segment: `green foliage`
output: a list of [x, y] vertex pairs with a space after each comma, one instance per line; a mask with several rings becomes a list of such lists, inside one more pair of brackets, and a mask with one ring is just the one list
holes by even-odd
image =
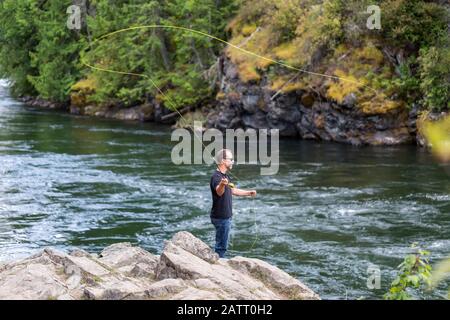
[[387, 96], [394, 97], [406, 102], [409, 107], [413, 102], [418, 100], [420, 96], [420, 79], [419, 79], [416, 71], [418, 67], [418, 62], [416, 56], [411, 56], [401, 63], [396, 68], [396, 76], [391, 76], [391, 72], [388, 69], [377, 75], [372, 72], [368, 73], [367, 77], [375, 88], [381, 90], [386, 93]]
[[[127, 106], [142, 102], [149, 96], [155, 97], [169, 108], [177, 108], [187, 105], [194, 105], [211, 96], [210, 87], [204, 74], [216, 60], [222, 48], [221, 44], [203, 36], [185, 31], [161, 28], [145, 28], [119, 33], [96, 43], [94, 48], [87, 58], [91, 63], [112, 70], [149, 75], [151, 80], [147, 78], [94, 71], [95, 77], [100, 85], [91, 99], [99, 103], [122, 103]], [[136, 0], [131, 3], [113, 4], [106, 0], [97, 0], [93, 3], [97, 10], [97, 15], [88, 21], [95, 38], [113, 31], [133, 26], [148, 25], [171, 25], [189, 28], [224, 38], [226, 21], [235, 9], [234, 1], [194, 0], [172, 0], [158, 1]]]
[[81, 64], [79, 55], [89, 44], [88, 38], [95, 38], [120, 29], [141, 25], [175, 25], [194, 29], [222, 38], [226, 38], [225, 29], [227, 22], [236, 9], [235, 0], [218, 1], [214, 0], [177, 0], [151, 1], [145, 0], [123, 1], [93, 0], [89, 3], [95, 10], [95, 15], [87, 16], [87, 25], [81, 31], [69, 30], [66, 26], [67, 15], [66, 10], [72, 1], [61, 1], [5, 0], [0, 3], [0, 18], [2, 22], [2, 31], [0, 35], [0, 76], [11, 79], [13, 86], [13, 94], [20, 95], [30, 94], [56, 101], [67, 101], [70, 95], [71, 87], [79, 81], [88, 78], [96, 80], [96, 90], [88, 97], [89, 101], [99, 104], [117, 104], [127, 106], [142, 102], [150, 97], [159, 99], [169, 107], [180, 107], [186, 104], [195, 104], [211, 95], [210, 86], [204, 74], [216, 60], [224, 46], [208, 38], [182, 31], [165, 29], [140, 29], [117, 34], [94, 43], [85, 58], [93, 65], [113, 70], [148, 75], [165, 94], [161, 95], [149, 79], [137, 76], [121, 75], [88, 69]]
[[304, 9], [300, 5], [299, 1], [293, 0], [289, 0], [285, 1], [281, 1], [275, 4], [275, 8], [273, 16], [266, 16], [267, 22], [271, 23], [274, 33], [278, 34], [281, 41], [288, 41], [294, 38], [299, 19], [301, 18], [304, 13]]
[[429, 252], [416, 247], [416, 243], [411, 246], [416, 252], [413, 254], [409, 254], [405, 257], [403, 262], [398, 266], [399, 272], [397, 276], [391, 284], [389, 292], [384, 295], [384, 299], [389, 300], [409, 300], [415, 298], [410, 291], [418, 291], [425, 285], [429, 286], [431, 284], [430, 280], [432, 268], [427, 257], [429, 256]]
[[11, 91], [13, 95], [29, 94], [32, 95], [37, 93], [27, 78], [28, 75], [37, 75], [37, 69], [32, 66], [28, 50], [34, 47], [38, 42], [38, 38], [36, 32], [36, 19], [29, 19], [37, 14], [38, 9], [35, 1], [28, 1], [22, 0], [18, 1], [12, 0], [5, 0], [0, 3], [0, 19], [1, 23], [0, 42], [0, 76], [3, 78], [8, 78], [12, 83]]
[[420, 51], [420, 81], [421, 79], [420, 87], [422, 90], [424, 98], [424, 102], [428, 109], [441, 110], [446, 108], [450, 108], [450, 47], [439, 48], [435, 47], [425, 48]]
[[38, 75], [35, 76], [31, 75], [27, 77], [30, 82], [43, 98], [56, 101], [63, 101], [67, 99], [72, 85], [80, 78], [80, 71], [77, 63], [80, 50], [85, 46], [85, 39], [78, 34], [64, 27], [66, 22], [67, 16], [66, 11], [67, 7], [67, 3], [57, 1], [44, 3], [39, 16], [39, 20], [36, 21], [39, 43], [30, 51], [31, 61], [31, 66], [38, 70]]
[[[328, 74], [342, 74], [383, 92], [376, 98], [359, 85], [343, 91], [338, 86], [331, 91], [327, 78], [299, 76], [291, 86], [295, 89], [311, 87], [327, 96], [328, 90], [340, 99], [343, 93], [355, 93], [361, 106], [369, 112], [377, 113], [380, 105], [409, 105], [420, 101], [427, 109], [442, 110], [449, 107], [450, 93], [449, 6], [438, 1], [402, 0], [208, 0], [90, 0], [91, 13], [81, 31], [69, 30], [66, 26], [66, 9], [73, 1], [4, 0], [0, 2], [0, 19], [2, 26], [0, 37], [0, 77], [11, 79], [13, 95], [38, 95], [49, 100], [68, 101], [74, 84], [87, 79], [93, 80], [97, 86], [81, 101], [129, 106], [156, 99], [170, 108], [199, 104], [214, 95], [207, 73], [224, 49], [223, 44], [199, 35], [179, 30], [158, 28], [139, 29], [116, 34], [99, 41], [93, 42], [85, 58], [93, 65], [113, 70], [147, 75], [151, 78], [94, 71], [80, 64], [80, 54], [91, 40], [120, 29], [142, 25], [172, 25], [190, 28], [224, 39], [232, 33], [231, 42], [255, 53], [301, 68]], [[275, 90], [293, 76], [294, 71], [274, 66], [272, 62], [247, 55], [237, 50], [227, 50], [227, 54], [236, 65], [242, 81], [258, 81], [263, 78], [263, 71], [268, 72], [273, 83], [269, 84]], [[382, 11], [382, 31], [369, 30], [364, 26], [368, 15], [364, 12], [369, 4], [379, 4]], [[404, 58], [395, 60], [400, 51]]]
[[436, 3], [419, 0], [387, 0], [381, 1], [381, 8], [383, 16], [382, 21], [384, 36], [392, 44], [398, 46], [411, 46], [420, 47], [433, 45], [437, 40], [448, 36], [448, 9]]
[[40, 2], [29, 0], [12, 1], [4, 0], [0, 8], [0, 18], [3, 24], [0, 39], [0, 65], [1, 75], [10, 79], [13, 84], [12, 91], [14, 95], [37, 94], [46, 99], [57, 101], [63, 101], [67, 99], [71, 87], [80, 76], [78, 61], [78, 53], [84, 45], [82, 35], [72, 32], [66, 27], [66, 10], [69, 4], [67, 2], [53, 1]]
[[437, 3], [415, 0], [391, 0], [382, 2], [383, 22], [383, 33], [389, 44], [408, 48], [412, 53], [411, 57], [418, 56], [414, 70], [405, 65], [400, 67], [400, 77], [393, 79], [392, 84], [397, 89], [401, 97], [409, 100], [421, 100], [426, 108], [432, 110], [440, 110], [449, 108], [450, 94], [450, 48], [448, 28], [450, 20], [450, 8]]

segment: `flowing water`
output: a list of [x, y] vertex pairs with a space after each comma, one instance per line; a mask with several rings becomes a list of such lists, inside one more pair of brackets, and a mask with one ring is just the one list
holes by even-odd
[[[395, 274], [395, 269], [409, 249], [411, 243], [417, 241], [426, 249], [430, 250], [432, 263], [450, 254], [450, 170], [436, 163], [429, 153], [412, 146], [358, 148], [346, 145], [287, 140], [280, 142], [280, 172], [273, 176], [260, 176], [258, 165], [238, 165], [233, 170], [239, 188], [254, 188], [258, 190], [258, 198], [235, 198], [233, 205], [235, 213], [230, 254], [259, 258], [274, 264], [298, 278], [326, 299], [382, 298]], [[48, 245], [67, 251], [77, 246], [95, 253], [111, 243], [126, 241], [131, 242], [157, 254], [161, 252], [164, 240], [181, 230], [189, 231], [213, 246], [213, 228], [209, 220], [210, 199], [209, 180], [213, 167], [205, 165], [179, 166], [172, 164], [170, 154], [175, 142], [170, 141], [170, 128], [153, 124], [139, 124], [81, 117], [29, 108], [9, 98], [5, 87], [0, 87], [0, 262], [27, 256]], [[381, 290], [367, 288], [368, 267], [373, 265], [381, 269]], [[442, 289], [431, 296], [438, 298], [444, 293]]]

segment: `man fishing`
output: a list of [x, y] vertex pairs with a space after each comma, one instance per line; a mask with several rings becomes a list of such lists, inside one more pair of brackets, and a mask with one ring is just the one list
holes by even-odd
[[211, 221], [216, 230], [216, 235], [215, 252], [219, 254], [219, 257], [224, 258], [225, 254], [227, 250], [232, 220], [232, 195], [237, 196], [251, 196], [255, 197], [257, 193], [255, 190], [242, 190], [235, 187], [227, 173], [228, 170], [231, 170], [234, 162], [231, 150], [227, 149], [222, 149], [217, 153], [216, 158], [217, 167], [212, 176], [210, 182], [212, 197]]

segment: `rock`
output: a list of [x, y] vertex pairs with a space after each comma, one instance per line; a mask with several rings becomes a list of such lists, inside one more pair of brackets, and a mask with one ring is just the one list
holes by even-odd
[[284, 137], [295, 137], [299, 134], [298, 133], [294, 124], [287, 122], [271, 119], [268, 120], [269, 128], [271, 129], [275, 129], [279, 130], [279, 136]]
[[268, 118], [271, 120], [276, 121], [280, 121], [294, 124], [300, 121], [301, 117], [301, 113], [295, 105], [285, 106], [279, 103], [275, 104], [271, 104], [269, 108], [268, 114]]
[[372, 135], [367, 137], [366, 143], [373, 145], [395, 145], [405, 143], [412, 143], [413, 139], [408, 129], [405, 127], [403, 128], [397, 128], [392, 130], [382, 131], [377, 131]]
[[34, 107], [49, 109], [67, 109], [68, 107], [69, 106], [65, 103], [59, 102], [54, 102], [38, 97], [24, 96], [26, 97], [19, 98], [19, 100], [28, 105]]
[[220, 259], [204, 242], [187, 232], [179, 232], [166, 242], [162, 254], [157, 256], [129, 243], [119, 243], [107, 247], [97, 256], [80, 249], [75, 249], [69, 254], [48, 247], [42, 251], [25, 259], [0, 265], [0, 299], [47, 299], [66, 300], [83, 299], [100, 300], [181, 299], [198, 300], [209, 299], [320, 299], [317, 295], [301, 282], [279, 269], [261, 260], [238, 257], [231, 259]]
[[[173, 278], [193, 281], [197, 286], [201, 284], [205, 285], [205, 280], [200, 279], [209, 279], [209, 286], [216, 284], [221, 290], [220, 294], [226, 299], [284, 299], [288, 296], [308, 299], [313, 298], [310, 289], [307, 295], [303, 296], [303, 292], [299, 293], [298, 288], [303, 287], [301, 283], [291, 277], [293, 283], [299, 283], [295, 289], [287, 288], [282, 290], [271, 290], [260, 280], [255, 278], [247, 272], [238, 272], [232, 267], [220, 259], [217, 263], [211, 264], [176, 245], [172, 241], [168, 241], [161, 256], [159, 264], [156, 271], [156, 278], [159, 280]], [[270, 271], [274, 273], [277, 271], [283, 272], [275, 267]], [[280, 277], [290, 277], [283, 273]]]
[[179, 247], [196, 256], [210, 263], [215, 263], [219, 258], [218, 254], [214, 252], [211, 248], [199, 239], [193, 236], [191, 233], [183, 231], [184, 232], [179, 232], [175, 234], [171, 241], [174, 245]]
[[[409, 113], [405, 110], [395, 110], [378, 114], [363, 114], [358, 105], [358, 97], [352, 93], [345, 96], [341, 104], [327, 100], [321, 95], [320, 90], [307, 89], [295, 90], [288, 93], [281, 93], [274, 97], [274, 92], [264, 73], [259, 84], [242, 82], [237, 74], [236, 66], [228, 58], [224, 56], [221, 71], [221, 99], [217, 101], [220, 111], [219, 117], [214, 109], [208, 116], [208, 127], [223, 130], [228, 128], [257, 129], [279, 129], [281, 137], [299, 137], [303, 139], [317, 139], [357, 145], [383, 145], [406, 144], [414, 142], [416, 132], [414, 122], [417, 117], [417, 113]], [[323, 50], [317, 50], [319, 56], [323, 54]], [[410, 133], [404, 132], [406, 127]]]
[[172, 279], [168, 278], [170, 279], [165, 279], [157, 282], [151, 285], [145, 292], [146, 296], [150, 298], [160, 298], [175, 294], [189, 287], [183, 280], [179, 279]]
[[101, 252], [99, 256], [99, 260], [109, 266], [115, 268], [132, 265], [139, 263], [146, 263], [156, 267], [157, 260], [158, 260], [156, 256], [141, 248], [132, 246], [131, 243], [118, 243], [110, 246], [106, 248]]
[[357, 101], [357, 98], [355, 94], [353, 93], [349, 94], [344, 97], [343, 105], [347, 107], [352, 108], [356, 105]]
[[257, 259], [246, 258], [238, 256], [229, 260], [228, 264], [237, 270], [246, 272], [259, 278], [263, 282], [270, 287], [273, 287], [286, 294], [300, 297], [304, 299], [317, 299], [319, 296], [306, 286], [293, 278], [283, 271], [261, 260]]
[[249, 113], [255, 113], [258, 109], [258, 103], [260, 99], [260, 96], [256, 95], [245, 95], [242, 100], [243, 109]]
[[[123, 273], [125, 273], [133, 277], [137, 277], [152, 278], [154, 277], [154, 270], [155, 266], [152, 262], [152, 264], [142, 263], [137, 263], [129, 272], [127, 271]], [[119, 271], [123, 272], [124, 268], [129, 268], [128, 266], [126, 267], [122, 267]]]
[[254, 129], [264, 129], [269, 128], [269, 125], [267, 121], [267, 114], [259, 110], [252, 115], [248, 114], [244, 114], [241, 118], [243, 123], [244, 123], [245, 129], [251, 128]]
[[56, 299], [56, 297], [68, 294], [67, 293], [67, 289], [62, 281], [61, 281], [55, 276], [56, 272], [55, 267], [51, 264], [34, 263], [30, 261], [30, 262], [19, 265], [2, 272], [0, 276], [0, 299], [17, 300], [26, 300], [30, 299], [49, 300]]
[[213, 124], [217, 129], [221, 130], [225, 130], [231, 126], [229, 126], [230, 122], [237, 116], [236, 110], [230, 108], [226, 108], [219, 112], [219, 113], [217, 117], [217, 121]]
[[211, 264], [200, 258], [192, 254], [180, 247], [175, 245], [172, 241], [168, 241], [165, 245], [163, 253], [161, 255], [159, 263], [156, 269], [156, 279], [160, 280], [170, 278], [178, 278], [188, 280], [201, 278], [205, 275], [210, 275], [212, 272]]
[[204, 290], [220, 290], [220, 289], [219, 285], [215, 283], [208, 279], [196, 279], [198, 280], [194, 280], [193, 283], [195, 287]]
[[315, 101], [315, 100], [314, 96], [310, 93], [306, 93], [302, 95], [300, 99], [301, 99], [301, 101], [302, 105], [309, 108], [310, 107], [312, 107]]
[[226, 298], [224, 297], [219, 294], [212, 292], [204, 290], [200, 290], [195, 288], [190, 287], [179, 293], [171, 297], [170, 300], [222, 300]]
[[69, 111], [71, 114], [76, 115], [81, 115], [82, 113], [82, 108], [78, 106], [72, 105], [71, 104]]
[[76, 257], [88, 257], [92, 256], [86, 251], [81, 249], [74, 249], [71, 253], [70, 251], [70, 255]]
[[125, 274], [134, 277], [144, 277], [153, 278], [155, 268], [158, 262], [158, 257], [139, 247], [134, 247], [129, 243], [119, 243], [110, 246], [104, 249], [99, 256], [99, 261], [111, 268], [116, 268]]

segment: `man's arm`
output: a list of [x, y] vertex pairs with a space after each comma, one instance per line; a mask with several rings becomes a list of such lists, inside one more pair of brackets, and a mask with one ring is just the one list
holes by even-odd
[[224, 194], [225, 190], [225, 186], [228, 184], [228, 180], [226, 178], [222, 178], [219, 184], [217, 185], [216, 190], [217, 195], [221, 197]]
[[257, 193], [256, 190], [244, 190], [236, 188], [232, 188], [231, 191], [232, 191], [232, 195], [239, 196], [251, 196], [255, 197]]

